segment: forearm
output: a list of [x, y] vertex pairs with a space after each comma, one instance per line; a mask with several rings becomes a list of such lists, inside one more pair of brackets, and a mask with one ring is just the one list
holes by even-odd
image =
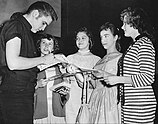
[[[117, 76], [116, 79], [119, 83], [128, 84], [133, 84], [131, 77], [132, 76]], [[118, 79], [117, 80], [117, 78], [118, 78]]]
[[21, 57], [17, 57], [17, 58], [12, 60], [12, 62], [8, 62], [7, 60], [7, 62], [9, 69], [13, 70], [17, 70], [28, 69], [36, 66], [44, 63], [45, 62], [45, 58], [43, 57], [29, 58]]
[[131, 77], [132, 76], [111, 76], [104, 78], [104, 81], [111, 85], [120, 84], [118, 83], [127, 84], [132, 84], [133, 86], [133, 83]]

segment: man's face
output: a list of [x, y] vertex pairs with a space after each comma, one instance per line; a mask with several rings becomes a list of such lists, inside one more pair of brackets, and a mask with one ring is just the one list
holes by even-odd
[[52, 21], [52, 20], [51, 16], [46, 16], [42, 15], [42, 16], [34, 18], [32, 25], [32, 27], [31, 31], [35, 33], [39, 31], [43, 31]]

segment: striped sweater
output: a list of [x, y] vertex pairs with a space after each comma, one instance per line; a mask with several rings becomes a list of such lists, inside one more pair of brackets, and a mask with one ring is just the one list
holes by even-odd
[[151, 84], [154, 83], [155, 65], [155, 51], [152, 43], [151, 40], [146, 37], [142, 37], [138, 39], [137, 39], [132, 46], [128, 49], [123, 61], [123, 76], [131, 76], [131, 77], [133, 84], [124, 84], [124, 96], [125, 102], [123, 106], [122, 107], [122, 122], [126, 124], [130, 124], [141, 123], [145, 124], [146, 123], [152, 123], [155, 117], [156, 105], [156, 101], [154, 93]]

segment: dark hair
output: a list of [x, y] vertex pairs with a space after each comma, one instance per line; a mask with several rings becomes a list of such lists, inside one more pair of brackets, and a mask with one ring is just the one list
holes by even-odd
[[84, 32], [89, 38], [89, 43], [90, 43], [89, 47], [90, 51], [92, 47], [94, 42], [93, 42], [92, 38], [93, 39], [92, 33], [85, 27], [83, 27], [79, 28], [79, 29], [75, 31], [75, 40], [77, 35], [79, 32]]
[[53, 7], [48, 3], [44, 1], [37, 1], [35, 2], [29, 6], [28, 11], [27, 9], [26, 14], [28, 14], [32, 12], [34, 10], [38, 10], [40, 14], [40, 17], [42, 15], [47, 16], [51, 16], [53, 21], [58, 19], [57, 15]]
[[127, 22], [125, 22], [134, 28], [139, 30], [138, 31], [141, 35], [145, 35], [149, 37], [150, 38], [152, 39], [150, 40], [154, 40], [154, 37], [153, 36], [155, 32], [154, 29], [151, 24], [149, 20], [149, 18], [146, 12], [141, 8], [137, 8], [131, 9], [133, 8], [129, 7], [128, 8], [123, 10], [120, 15], [122, 17], [120, 17], [123, 22], [125, 15], [126, 17]]
[[49, 34], [43, 33], [38, 34], [39, 36], [37, 42], [37, 46], [38, 50], [37, 48], [38, 52], [42, 52], [40, 50], [40, 44], [42, 40], [42, 39], [46, 39], [51, 40], [51, 38], [54, 42], [54, 49], [53, 53], [56, 53], [59, 49], [59, 47], [57, 39], [53, 36]]
[[105, 31], [109, 29], [110, 29], [110, 30], [114, 37], [115, 36], [116, 36], [117, 34], [118, 38], [116, 42], [116, 49], [119, 51], [121, 51], [120, 41], [119, 43], [121, 37], [119, 31], [120, 30], [116, 27], [115, 26], [115, 25], [109, 22], [107, 22], [100, 27], [100, 33], [102, 30], [106, 30]]

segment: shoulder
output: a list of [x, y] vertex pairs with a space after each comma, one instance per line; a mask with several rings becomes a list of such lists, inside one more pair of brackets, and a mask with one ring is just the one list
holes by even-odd
[[22, 27], [21, 23], [17, 20], [11, 20], [7, 22], [4, 26], [3, 30], [2, 31], [7, 33], [7, 31], [9, 35], [10, 34], [13, 32], [16, 33], [20, 32], [18, 33], [21, 33]]
[[21, 39], [22, 28], [20, 23], [18, 21], [14, 20], [10, 20], [6, 22], [1, 31], [2, 40], [3, 38], [5, 43], [6, 42], [16, 37], [20, 38]]
[[71, 54], [66, 57], [69, 58], [70, 58], [76, 55], [76, 53], [72, 54]]
[[101, 58], [99, 56], [92, 54], [92, 57], [97, 60], [100, 60]]
[[71, 54], [67, 56], [67, 59], [70, 60], [77, 56], [77, 53], [73, 53], [75, 54]]
[[146, 45], [153, 45], [152, 42], [148, 37], [144, 36], [142, 37], [137, 40], [137, 44], [139, 44], [139, 46]]
[[144, 53], [144, 52], [148, 53], [152, 53], [150, 52], [155, 53], [155, 49], [153, 44], [151, 40], [147, 37], [143, 36], [145, 37], [141, 37], [141, 38], [137, 40], [136, 47], [137, 45], [137, 50]]

